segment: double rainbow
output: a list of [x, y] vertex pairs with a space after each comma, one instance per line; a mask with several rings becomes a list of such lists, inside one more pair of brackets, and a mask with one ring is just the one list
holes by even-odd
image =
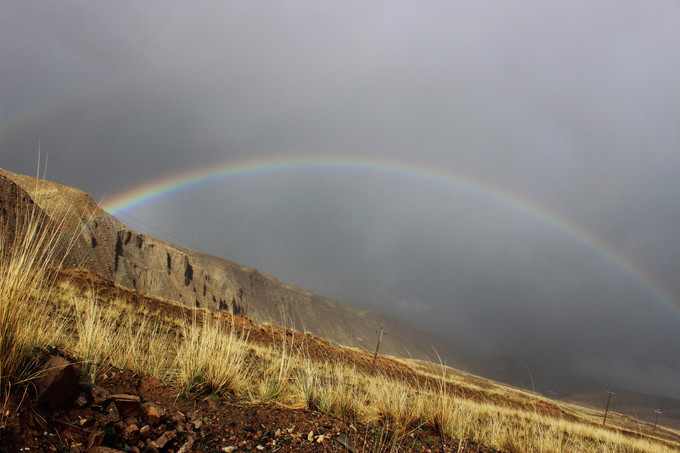
[[296, 171], [343, 171], [390, 175], [445, 187], [491, 201], [507, 209], [521, 214], [548, 227], [594, 253], [678, 317], [680, 305], [667, 291], [642, 269], [584, 229], [538, 205], [504, 190], [499, 189], [464, 176], [441, 171], [436, 169], [395, 162], [357, 158], [347, 159], [319, 158], [267, 158], [263, 159], [252, 159], [220, 166], [197, 169], [155, 180], [118, 194], [103, 202], [103, 207], [113, 214], [130, 212], [156, 200], [170, 197], [175, 194], [208, 184], [240, 178], [251, 178]]

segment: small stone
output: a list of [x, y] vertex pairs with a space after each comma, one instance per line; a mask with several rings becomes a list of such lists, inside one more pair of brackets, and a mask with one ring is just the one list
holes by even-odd
[[203, 421], [200, 419], [196, 419], [198, 420], [194, 420], [192, 423], [194, 427], [194, 429], [198, 430], [203, 425]]
[[157, 447], [155, 446], [153, 442], [149, 441], [146, 446], [144, 450], [144, 453], [159, 453], [159, 451]]
[[157, 447], [161, 449], [165, 447], [168, 443], [176, 437], [176, 432], [174, 431], [168, 431], [164, 433], [156, 440]]
[[277, 437], [277, 438], [281, 436], [282, 432], [281, 433], [281, 429], [277, 429], [275, 432], [275, 437]]
[[140, 423], [139, 419], [136, 417], [129, 417], [125, 419], [125, 423], [128, 425], [139, 425]]
[[194, 442], [194, 438], [190, 436], [189, 436], [187, 440], [180, 448], [177, 453], [186, 453], [190, 452], [193, 446]]
[[312, 431], [310, 431], [307, 437], [307, 439], [309, 442], [313, 442], [314, 438], [314, 432]]
[[141, 406], [144, 414], [156, 424], [160, 423], [162, 419], [165, 415], [165, 411], [152, 403], [145, 403]]
[[110, 399], [111, 395], [109, 391], [98, 385], [92, 386], [91, 392], [94, 404], [101, 405]]
[[174, 424], [176, 425], [184, 421], [185, 419], [185, 415], [180, 412], [176, 412], [170, 417], [170, 421]]
[[87, 405], [88, 401], [86, 397], [82, 392], [78, 392], [74, 400], [74, 404], [78, 407], [81, 408]]
[[256, 448], [261, 451], [265, 449], [265, 447], [263, 445], [259, 444], [258, 444]]
[[126, 427], [121, 433], [121, 438], [123, 442], [129, 445], [133, 445], [136, 444], [139, 437], [140, 430], [137, 425], [132, 424]]
[[139, 434], [140, 438], [144, 440], [146, 440], [152, 434], [152, 430], [150, 426], [149, 425], [145, 425], [140, 429]]
[[120, 414], [124, 417], [136, 416], [140, 415], [140, 407], [141, 401], [139, 396], [127, 394], [114, 394], [116, 395], [111, 395], [111, 399], [115, 402]]
[[120, 420], [121, 417], [118, 409], [115, 403], [113, 402], [114, 401], [110, 402], [106, 409], [106, 411], [108, 415], [116, 420]]
[[238, 449], [236, 448], [238, 447], [232, 446], [222, 447], [222, 451], [226, 453], [231, 453]]

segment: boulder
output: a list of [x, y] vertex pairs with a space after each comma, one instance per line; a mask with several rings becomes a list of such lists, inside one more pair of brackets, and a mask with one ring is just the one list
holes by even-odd
[[45, 363], [40, 374], [34, 381], [37, 392], [37, 401], [52, 408], [60, 407], [66, 404], [74, 395], [78, 389], [79, 377], [79, 373], [77, 367], [64, 358], [59, 356], [53, 356]]

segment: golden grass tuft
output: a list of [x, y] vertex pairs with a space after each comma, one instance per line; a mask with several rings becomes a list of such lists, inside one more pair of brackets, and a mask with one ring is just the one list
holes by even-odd
[[13, 219], [0, 218], [0, 389], [3, 389], [28, 377], [33, 370], [40, 356], [37, 352], [53, 342], [61, 333], [61, 324], [49, 316], [50, 307], [49, 302], [53, 290], [55, 274], [51, 266], [56, 258], [59, 244], [55, 232], [59, 230], [59, 224], [51, 219], [36, 207], [17, 200], [17, 209]]
[[245, 358], [247, 347], [247, 336], [239, 336], [232, 325], [228, 330], [219, 319], [214, 319], [208, 314], [203, 314], [203, 319], [194, 318], [191, 322], [185, 322], [183, 334], [176, 349], [174, 360], [171, 366], [170, 374], [181, 395], [188, 395], [192, 393], [203, 393], [222, 394], [229, 391], [240, 395], [246, 387], [244, 378], [247, 374], [247, 368]]

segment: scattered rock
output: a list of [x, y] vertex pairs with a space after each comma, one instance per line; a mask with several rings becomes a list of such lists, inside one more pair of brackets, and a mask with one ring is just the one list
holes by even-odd
[[137, 443], [139, 436], [140, 430], [137, 425], [131, 424], [122, 430], [121, 435], [121, 440], [125, 443], [129, 445], [133, 445]]
[[112, 401], [115, 403], [121, 416], [124, 417], [131, 417], [140, 415], [140, 410], [141, 400], [139, 396], [126, 394], [116, 394], [111, 396]]
[[79, 375], [76, 366], [64, 358], [59, 356], [52, 356], [43, 367], [39, 377], [34, 381], [37, 391], [37, 401], [52, 408], [56, 408], [61, 407], [66, 404], [78, 389]]
[[189, 436], [186, 441], [180, 448], [177, 453], [186, 453], [190, 452], [193, 446], [194, 442], [195, 441], [193, 437]]
[[81, 408], [86, 406], [88, 403], [87, 397], [82, 393], [84, 392], [79, 391], [73, 401], [76, 406]]
[[161, 449], [165, 447], [168, 443], [176, 437], [176, 432], [174, 431], [168, 431], [164, 433], [156, 440], [156, 443], [157, 447]]
[[172, 424], [177, 424], [182, 423], [185, 419], [186, 418], [185, 415], [180, 412], [175, 412], [177, 413], [173, 413], [170, 417], [170, 422], [174, 423]]
[[152, 403], [149, 402], [142, 404], [142, 410], [145, 415], [155, 424], [160, 423], [165, 415], [165, 411], [161, 408]]
[[151, 428], [149, 425], [145, 425], [140, 429], [139, 433], [140, 439], [145, 440], [150, 437], [153, 433]]
[[148, 441], [144, 450], [143, 449], [144, 453], [159, 453], [158, 447], [154, 445], [154, 442], [150, 441], [149, 442]]
[[120, 420], [121, 416], [115, 402], [111, 401], [106, 408], [106, 411], [109, 416], [115, 420]]
[[110, 392], [102, 387], [95, 384], [91, 389], [91, 394], [93, 399], [93, 403], [97, 405], [102, 405], [111, 398]]

